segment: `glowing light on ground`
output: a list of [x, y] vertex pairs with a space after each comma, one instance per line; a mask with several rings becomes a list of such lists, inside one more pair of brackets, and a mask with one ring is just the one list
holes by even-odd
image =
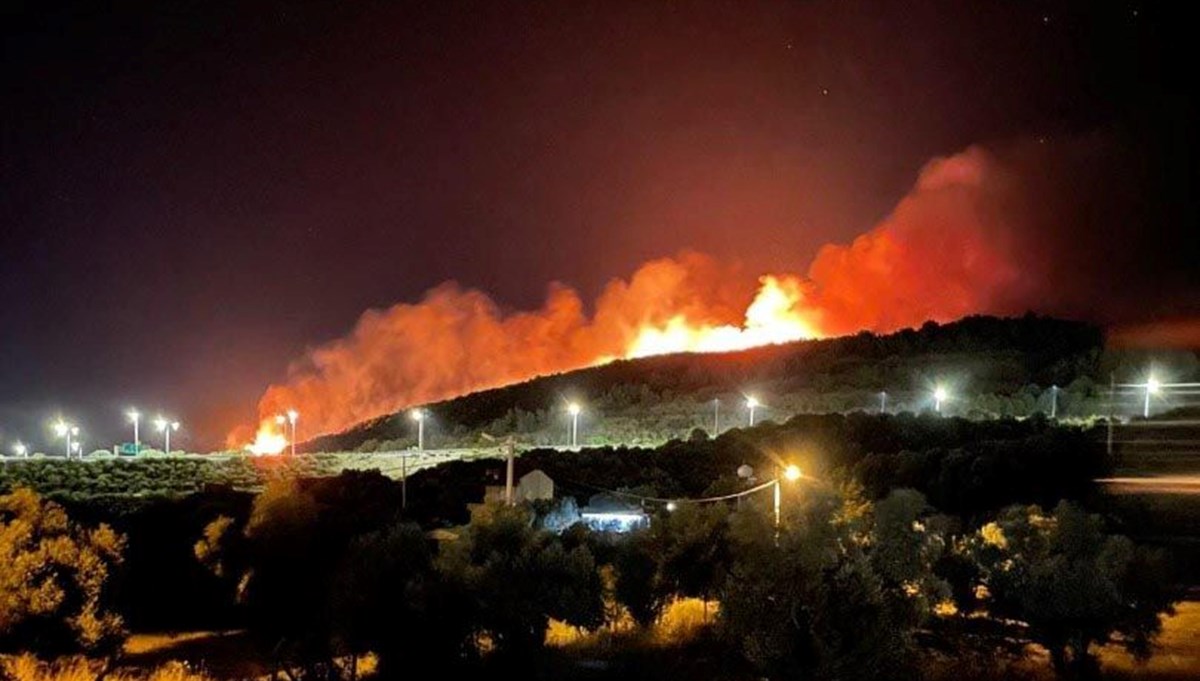
[[269, 455], [281, 453], [288, 445], [287, 438], [282, 434], [275, 431], [272, 423], [268, 420], [261, 423], [254, 442], [245, 448], [255, 455]]
[[820, 337], [815, 325], [812, 312], [804, 307], [804, 292], [799, 280], [768, 275], [762, 278], [759, 290], [745, 314], [743, 326], [727, 325], [695, 324], [682, 315], [671, 318], [664, 326], [643, 328], [632, 343], [626, 356], [630, 358], [685, 352], [726, 352]]

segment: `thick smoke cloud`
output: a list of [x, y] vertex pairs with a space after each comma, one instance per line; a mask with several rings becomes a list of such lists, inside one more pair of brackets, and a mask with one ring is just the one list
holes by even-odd
[[[808, 320], [822, 336], [868, 330], [885, 332], [933, 320], [947, 321], [972, 313], [1013, 314], [1028, 310], [1086, 318], [1104, 323], [1147, 322], [1147, 309], [1181, 317], [1195, 314], [1195, 246], [1153, 243], [1155, 221], [1191, 217], [1162, 215], [1153, 199], [1176, 187], [1151, 173], [1136, 147], [1094, 136], [1055, 143], [1032, 141], [987, 148], [980, 146], [926, 164], [913, 187], [883, 221], [850, 243], [823, 246], [804, 272], [775, 274], [793, 296], [790, 313]], [[302, 411], [307, 435], [336, 431], [360, 421], [414, 405], [630, 355], [640, 332], [685, 322], [695, 328], [742, 324], [760, 278], [704, 255], [687, 253], [646, 263], [627, 279], [612, 280], [589, 313], [578, 292], [560, 284], [553, 284], [542, 308], [532, 311], [505, 313], [485, 293], [448, 283], [431, 290], [421, 302], [366, 312], [350, 335], [314, 350], [292, 367], [287, 382], [270, 387], [259, 403], [262, 419], [292, 407]], [[1133, 253], [1141, 245], [1176, 254], [1150, 271]], [[238, 432], [230, 440], [244, 444], [248, 433]]]

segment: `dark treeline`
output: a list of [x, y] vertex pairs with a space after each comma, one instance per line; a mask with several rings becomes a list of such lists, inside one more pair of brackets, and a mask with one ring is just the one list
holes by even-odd
[[[581, 505], [600, 490], [623, 490], [647, 496], [692, 498], [733, 492], [775, 476], [775, 465], [798, 464], [808, 478], [832, 487], [853, 487], [868, 501], [878, 500], [900, 486], [918, 490], [936, 507], [975, 525], [1012, 503], [1051, 506], [1062, 498], [1088, 500], [1094, 479], [1106, 466], [1098, 435], [1038, 419], [977, 422], [929, 416], [852, 414], [796, 417], [783, 424], [767, 423], [710, 439], [703, 433], [653, 449], [602, 448], [571, 452], [532, 449], [516, 459], [517, 476], [541, 468], [556, 482], [557, 496], [574, 496]], [[121, 612], [134, 630], [183, 630], [239, 627], [244, 617], [223, 581], [195, 561], [193, 547], [211, 520], [222, 515], [239, 525], [249, 521], [254, 495], [211, 484], [201, 493], [178, 497], [97, 498], [49, 495], [67, 506], [72, 515], [88, 523], [108, 523], [127, 537], [126, 561], [114, 588]], [[470, 520], [468, 505], [482, 501], [485, 486], [503, 483], [503, 462], [495, 460], [450, 463], [416, 473], [408, 479], [407, 509], [399, 511], [400, 484], [375, 473], [345, 473], [342, 482], [357, 481], [382, 504], [380, 514], [393, 514], [426, 530], [462, 525]], [[735, 470], [745, 464], [755, 469], [755, 481], [738, 478]], [[320, 490], [319, 478], [297, 484]]]
[[[916, 490], [895, 489], [879, 500], [825, 486], [785, 486], [780, 524], [764, 503], [693, 505], [657, 512], [649, 527], [626, 535], [596, 533], [578, 524], [559, 534], [541, 529], [531, 509], [482, 506], [467, 525], [432, 535], [403, 516], [396, 483], [374, 473], [349, 473], [333, 478], [274, 482], [254, 499], [246, 516], [214, 515], [195, 537], [191, 558], [209, 573], [233, 607], [267, 673], [314, 681], [354, 680], [363, 655], [374, 654], [379, 678], [442, 678], [474, 673], [522, 673], [531, 678], [574, 678], [581, 673], [563, 653], [545, 649], [546, 634], [553, 621], [607, 638], [608, 644], [582, 653], [612, 657], [611, 674], [640, 679], [672, 674], [695, 678], [950, 679], [1003, 678], [1032, 642], [1047, 649], [1060, 678], [1085, 679], [1097, 676], [1096, 646], [1114, 641], [1137, 656], [1146, 656], [1176, 595], [1164, 556], [1106, 532], [1102, 519], [1067, 501], [1048, 508], [1015, 504], [972, 523], [939, 512]], [[124, 615], [108, 579], [124, 570], [125, 538], [103, 526], [92, 530], [26, 489], [0, 498], [0, 550], [18, 565], [41, 560], [40, 572], [8, 571], [1, 583], [0, 652], [29, 651], [49, 656], [74, 650], [118, 658]], [[668, 604], [681, 597], [713, 601], [714, 618], [688, 642], [657, 643], [653, 665], [638, 653]], [[49, 583], [62, 587], [65, 598], [30, 598]], [[691, 664], [696, 653], [720, 664], [697, 668]]]
[[[605, 418], [605, 427], [590, 442], [662, 440], [712, 420], [694, 407], [716, 398], [727, 399], [727, 408], [736, 408], [734, 398], [751, 389], [757, 392], [782, 413], [845, 411], [870, 408], [879, 390], [893, 391], [893, 407], [917, 411], [934, 381], [950, 378], [964, 382], [961, 387], [980, 400], [954, 407], [964, 414], [970, 409], [1002, 416], [1026, 416], [1041, 389], [1073, 386], [1063, 412], [1089, 413], [1097, 393], [1093, 381], [1101, 377], [1106, 387], [1108, 372], [1130, 373], [1123, 356], [1105, 356], [1103, 332], [1087, 324], [1028, 315], [1010, 319], [976, 316], [943, 325], [933, 323], [887, 335], [863, 333], [847, 337], [763, 347], [733, 353], [698, 355], [686, 354], [628, 360], [473, 394], [429, 406], [433, 418], [427, 426], [443, 446], [477, 444], [480, 430], [496, 435], [514, 433], [548, 445], [547, 431], [560, 429], [564, 399], [582, 399]], [[371, 420], [342, 433], [320, 437], [302, 445], [304, 451], [338, 451], [400, 449], [412, 446], [412, 422], [402, 413]], [[627, 416], [638, 421], [625, 429], [615, 420]]]

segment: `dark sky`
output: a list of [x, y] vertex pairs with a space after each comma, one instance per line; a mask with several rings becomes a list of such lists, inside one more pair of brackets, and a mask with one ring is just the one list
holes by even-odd
[[[254, 2], [58, 2], [43, 0], [0, 9], [0, 311], [0, 436], [6, 449], [16, 436], [46, 449], [48, 418], [62, 411], [82, 423], [95, 445], [107, 445], [122, 434], [121, 413], [130, 404], [177, 414], [196, 445], [218, 442], [227, 427], [253, 418], [256, 397], [307, 347], [345, 333], [364, 309], [410, 299], [447, 278], [482, 289], [513, 309], [537, 305], [550, 280], [563, 280], [590, 295], [645, 260], [691, 247], [761, 269], [801, 269], [823, 242], [850, 239], [887, 213], [928, 159], [977, 142], [1100, 133], [1143, 142], [1176, 201], [1194, 188], [1189, 159], [1195, 150], [1191, 22], [1159, 3], [966, 2], [490, 3]], [[1195, 234], [1195, 223], [1168, 219], [1166, 243]]]

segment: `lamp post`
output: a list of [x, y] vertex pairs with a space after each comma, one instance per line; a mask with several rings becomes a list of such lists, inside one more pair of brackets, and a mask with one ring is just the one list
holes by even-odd
[[128, 419], [133, 423], [133, 429], [135, 450], [135, 454], [140, 453], [140, 437], [139, 430], [140, 414], [137, 409], [132, 409], [127, 414]]
[[170, 444], [171, 431], [177, 431], [180, 427], [180, 423], [176, 421], [169, 421], [162, 416], [158, 416], [155, 421], [155, 425], [159, 432], [164, 434], [165, 441], [164, 446], [165, 446], [164, 453], [168, 455], [171, 451]]
[[800, 469], [794, 465], [788, 465], [783, 471], [781, 476], [777, 476], [774, 482], [774, 519], [776, 530], [778, 530], [781, 520], [781, 480], [784, 479], [794, 482], [800, 478], [802, 474]]
[[1052, 401], [1051, 405], [1050, 418], [1055, 420], [1057, 413], [1057, 398], [1059, 389], [1057, 385], [1052, 385], [1051, 390], [1051, 397]]
[[73, 451], [72, 444], [74, 436], [78, 435], [79, 431], [78, 427], [72, 425], [60, 419], [54, 424], [53, 428], [56, 436], [64, 438], [65, 442], [65, 454], [67, 459], [70, 459]]
[[1154, 377], [1150, 375], [1145, 385], [1145, 393], [1143, 413], [1143, 418], [1148, 418], [1149, 415], [1151, 396], [1160, 392], [1161, 388], [1161, 383]]
[[423, 432], [423, 425], [425, 417], [423, 410], [419, 409], [415, 409], [410, 412], [411, 418], [417, 423], [418, 433], [418, 442], [417, 447], [418, 451], [424, 451]]
[[715, 438], [719, 432], [719, 410], [720, 402], [719, 398], [714, 398], [713, 402], [714, 408], [714, 422], [713, 437]]
[[756, 398], [752, 397], [747, 397], [746, 403], [749, 413], [749, 426], [753, 428], [755, 421], [755, 413], [760, 404]]
[[291, 428], [291, 455], [295, 457], [296, 451], [296, 428], [299, 414], [297, 410], [293, 409], [289, 409], [287, 412], [287, 420]]
[[574, 448], [578, 446], [578, 420], [581, 410], [580, 404], [574, 403], [570, 403], [568, 406], [568, 411], [572, 418], [571, 437], [571, 447]]
[[937, 386], [934, 391], [935, 407], [935, 411], [940, 414], [941, 412], [942, 403], [948, 399], [948, 394], [944, 387], [940, 386]]
[[28, 450], [26, 446], [21, 442], [17, 441], [13, 447], [13, 451], [16, 456], [24, 458], [28, 456]]
[[880, 398], [880, 414], [886, 413], [887, 392], [881, 390], [879, 394]]

